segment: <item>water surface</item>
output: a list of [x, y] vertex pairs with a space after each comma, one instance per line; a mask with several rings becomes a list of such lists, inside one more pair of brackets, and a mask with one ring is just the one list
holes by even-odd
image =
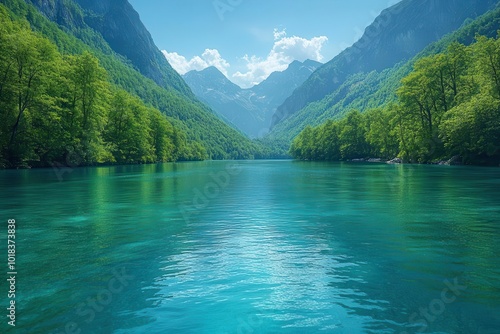
[[[250, 162], [213, 162], [73, 169], [58, 175], [53, 169], [0, 172], [2, 220], [13, 218], [17, 221], [17, 333], [225, 333], [500, 333], [500, 170], [496, 168], [309, 163], [285, 161], [254, 161]], [[6, 246], [6, 227], [0, 241]], [[2, 279], [2, 292], [9, 289]]]

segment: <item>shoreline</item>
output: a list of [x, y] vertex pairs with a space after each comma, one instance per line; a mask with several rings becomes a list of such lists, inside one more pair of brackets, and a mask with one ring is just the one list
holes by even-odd
[[343, 160], [304, 160], [289, 158], [291, 159], [252, 159], [230, 160], [205, 160], [183, 161], [152, 162], [150, 163], [117, 163], [85, 164], [74, 166], [55, 163], [51, 166], [23, 166], [0, 168], [0, 171], [27, 170], [41, 170], [45, 169], [64, 170], [71, 170], [81, 168], [89, 168], [130, 166], [153, 165], [187, 163], [226, 161], [228, 162], [247, 161], [285, 161], [310, 162], [349, 163], [360, 163], [398, 165], [405, 165], [450, 166], [473, 167], [486, 167], [499, 168], [500, 164], [492, 163], [487, 164], [485, 163], [471, 164], [457, 163], [455, 157], [452, 158], [447, 160], [445, 159], [434, 162], [424, 163], [406, 162], [402, 159], [398, 158], [391, 159], [389, 160], [381, 158], [366, 158]]

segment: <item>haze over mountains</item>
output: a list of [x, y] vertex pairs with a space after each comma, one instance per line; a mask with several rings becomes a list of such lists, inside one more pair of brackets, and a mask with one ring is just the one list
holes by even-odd
[[272, 118], [277, 107], [283, 103], [287, 97], [309, 77], [322, 64], [312, 60], [307, 60], [303, 62], [293, 61], [284, 72], [273, 72], [265, 81], [249, 89], [243, 89], [230, 81], [214, 66], [201, 71], [193, 71], [186, 73], [183, 77], [196, 96], [206, 103], [224, 119], [252, 138], [263, 137], [269, 130]]
[[[199, 72], [194, 71], [181, 76], [173, 69], [158, 48], [137, 13], [127, 0], [0, 0], [14, 20], [27, 20], [32, 30], [54, 43], [63, 56], [91, 52], [108, 74], [107, 81], [141, 99], [145, 104], [161, 111], [176, 130], [171, 139], [206, 152], [209, 159], [245, 159], [283, 156], [294, 137], [309, 125], [318, 125], [330, 119], [339, 117], [352, 109], [365, 110], [382, 106], [393, 101], [401, 81], [412, 69], [413, 65], [421, 54], [441, 52], [453, 39], [469, 45], [477, 32], [492, 37], [500, 27], [498, 11], [490, 11], [498, 6], [499, 0], [404, 0], [382, 12], [368, 28], [360, 40], [324, 65], [313, 61], [292, 62], [286, 71], [272, 73], [265, 81], [249, 89], [243, 89], [232, 83], [218, 70], [212, 67]], [[265, 135], [264, 141], [252, 141], [251, 138], [259, 138]], [[487, 12], [489, 17], [473, 21]]]
[[[359, 41], [325, 64], [319, 67], [300, 84], [300, 80], [291, 80], [273, 81], [272, 76], [262, 84], [247, 90], [242, 90], [227, 80], [221, 73], [214, 69], [186, 74], [184, 78], [195, 94], [210, 106], [225, 120], [238, 128], [251, 137], [260, 137], [271, 129], [267, 137], [272, 140], [281, 140], [287, 146], [296, 135], [308, 125], [315, 125], [343, 114], [353, 108], [364, 110], [382, 105], [394, 99], [396, 89], [401, 79], [410, 72], [413, 58], [432, 43], [438, 41], [444, 36], [457, 30], [467, 19], [472, 20], [494, 8], [498, 1], [494, 0], [445, 0], [441, 1], [427, 0], [405, 0], [383, 11], [367, 29]], [[295, 62], [286, 72], [296, 69]], [[280, 95], [276, 90], [281, 87]], [[271, 121], [269, 113], [273, 113]], [[267, 87], [262, 93], [262, 87]], [[275, 87], [269, 90], [270, 85]]]
[[[321, 120], [334, 117], [349, 110], [349, 105], [355, 97], [346, 98], [350, 91], [363, 84], [365, 78], [373, 71], [382, 72], [400, 63], [409, 61], [427, 46], [459, 28], [466, 19], [473, 19], [493, 8], [499, 2], [495, 0], [404, 0], [399, 3], [383, 11], [367, 29], [360, 40], [320, 68], [279, 107], [273, 118], [271, 136], [289, 141], [308, 125], [320, 124], [318, 119], [326, 114]], [[362, 94], [365, 101], [369, 98], [367, 92], [378, 94], [369, 84]], [[371, 83], [384, 81], [383, 77], [375, 78]], [[385, 102], [383, 97], [378, 104]], [[391, 98], [388, 93], [385, 98]], [[376, 103], [370, 107], [377, 107]]]

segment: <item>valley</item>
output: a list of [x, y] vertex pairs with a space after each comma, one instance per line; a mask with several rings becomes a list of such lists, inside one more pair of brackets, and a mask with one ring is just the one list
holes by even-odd
[[8, 270], [2, 274], [4, 312], [0, 333], [192, 334], [323, 333], [385, 334], [434, 333], [497, 333], [500, 326], [500, 204], [500, 0], [398, 0], [308, 1], [94, 0], [0, 0], [0, 219], [4, 222], [0, 240]]

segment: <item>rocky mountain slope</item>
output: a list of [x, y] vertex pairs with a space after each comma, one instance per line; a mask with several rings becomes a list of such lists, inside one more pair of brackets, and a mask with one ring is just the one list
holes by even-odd
[[[466, 19], [473, 19], [493, 8], [497, 0], [405, 0], [383, 11], [366, 30], [362, 38], [351, 47], [347, 49], [319, 69], [280, 106], [273, 118], [272, 126], [275, 127], [281, 122], [304, 108], [309, 104], [320, 100], [339, 89], [351, 76], [362, 73], [368, 73], [372, 71], [382, 71], [392, 67], [398, 63], [409, 60], [431, 43], [437, 41], [445, 35], [458, 29]], [[335, 104], [338, 100], [329, 102]]]
[[185, 95], [192, 97], [192, 93], [180, 76], [171, 66], [156, 46], [149, 32], [142, 22], [138, 14], [127, 0], [73, 0], [74, 2], [66, 0], [26, 0], [34, 5], [51, 20], [62, 26], [74, 31], [87, 26], [98, 32], [115, 52], [125, 57], [145, 76], [153, 80], [160, 86], [173, 88]]
[[185, 74], [184, 78], [196, 96], [206, 103], [224, 119], [252, 138], [261, 137], [267, 133], [271, 124], [272, 117], [277, 107], [319, 67], [321, 63], [309, 59], [303, 62], [293, 61], [285, 71], [272, 73], [265, 81], [249, 89], [243, 89], [231, 82], [214, 66], [201, 71], [192, 71]]

